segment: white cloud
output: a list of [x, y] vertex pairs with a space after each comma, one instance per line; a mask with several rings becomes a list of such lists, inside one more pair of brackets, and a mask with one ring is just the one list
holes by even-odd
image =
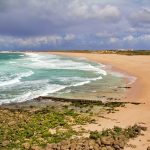
[[131, 35], [125, 37], [124, 36], [123, 41], [130, 41], [134, 40], [134, 37]]
[[21, 38], [9, 36], [0, 36], [0, 44], [1, 46], [14, 45], [26, 47], [30, 46], [31, 47], [47, 44], [49, 44], [56, 45], [61, 43], [65, 41], [65, 40], [68, 41], [75, 39], [75, 35], [73, 34], [66, 34], [65, 36], [55, 35], [46, 36], [42, 36], [26, 38]]
[[150, 42], [150, 34], [143, 34], [141, 35], [136, 37], [132, 35], [127, 36], [123, 38], [123, 41], [128, 42], [135, 43], [146, 42]]
[[112, 37], [109, 39], [110, 43], [116, 43], [118, 40], [118, 38], [114, 37]]
[[71, 40], [75, 39], [76, 36], [73, 34], [67, 34], [64, 38], [64, 40], [70, 41]]
[[145, 9], [141, 9], [137, 11], [132, 13], [131, 16], [132, 21], [133, 21], [140, 24], [143, 23], [150, 23], [150, 8], [143, 8]]
[[96, 33], [96, 36], [101, 38], [112, 37], [114, 35], [112, 33], [105, 31], [100, 32]]
[[141, 35], [139, 38], [139, 40], [142, 40], [150, 42], [150, 34], [144, 34], [145, 35]]
[[76, 17], [76, 18], [89, 19], [95, 19], [93, 18], [102, 19], [104, 21], [108, 21], [108, 19], [111, 21], [120, 19], [120, 12], [118, 8], [116, 6], [110, 5], [101, 6], [101, 5], [96, 3], [96, 5], [93, 1], [93, 3], [89, 3], [89, 1], [82, 0], [84, 1], [78, 0], [73, 0], [70, 4], [68, 8], [69, 8], [69, 16]]
[[98, 17], [114, 17], [118, 18], [120, 16], [120, 12], [118, 8], [115, 6], [110, 5], [106, 5], [106, 6], [102, 8], [98, 6], [93, 6], [92, 8], [94, 13], [92, 14]]

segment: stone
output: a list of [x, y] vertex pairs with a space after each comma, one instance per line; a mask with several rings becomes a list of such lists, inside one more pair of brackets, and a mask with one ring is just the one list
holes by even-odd
[[110, 146], [106, 146], [107, 150], [114, 150], [113, 147]]
[[140, 126], [141, 130], [146, 131], [147, 129], [147, 127], [141, 126], [141, 128]]
[[45, 148], [45, 150], [49, 150], [52, 149], [52, 144], [50, 144], [48, 143]]
[[150, 150], [150, 146], [149, 147], [148, 145], [147, 150]]
[[56, 134], [56, 129], [49, 129], [49, 133], [52, 134]]
[[95, 143], [95, 141], [93, 140], [89, 140], [89, 146], [92, 145], [92, 147]]
[[12, 126], [16, 124], [16, 122], [14, 121], [12, 121], [7, 124], [10, 126]]
[[93, 150], [93, 146], [91, 144], [89, 147], [90, 150]]
[[[89, 146], [86, 145], [83, 149], [85, 150], [89, 150]], [[74, 148], [74, 150], [75, 150], [75, 149]]]
[[76, 144], [74, 143], [73, 143], [70, 145], [70, 149], [73, 150], [77, 149], [76, 148]]
[[18, 139], [15, 143], [17, 144], [21, 142], [19, 141]]
[[100, 149], [99, 145], [95, 143], [94, 147], [93, 145], [94, 150], [99, 150]]
[[30, 148], [30, 144], [28, 143], [23, 143], [22, 145], [25, 149], [29, 149]]
[[105, 145], [112, 145], [114, 141], [113, 138], [109, 137], [102, 137], [101, 139], [101, 143]]
[[31, 147], [31, 150], [42, 150], [42, 148], [38, 146], [34, 145]]
[[114, 144], [114, 148], [116, 149], [120, 149], [120, 146], [118, 144]]
[[2, 142], [2, 146], [4, 147], [8, 145], [10, 142], [7, 140], [6, 140]]
[[52, 148], [55, 149], [57, 149], [57, 144], [53, 144]]
[[100, 146], [101, 146], [101, 142], [100, 138], [96, 140], [96, 143]]
[[125, 142], [124, 141], [120, 141], [119, 143], [119, 147], [122, 148], [124, 148], [125, 144]]

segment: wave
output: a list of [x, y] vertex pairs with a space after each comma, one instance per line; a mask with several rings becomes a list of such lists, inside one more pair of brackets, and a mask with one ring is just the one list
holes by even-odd
[[30, 100], [36, 98], [40, 96], [46, 96], [65, 89], [66, 88], [77, 86], [81, 86], [89, 83], [92, 81], [100, 79], [102, 79], [102, 77], [95, 78], [86, 80], [87, 81], [81, 81], [84, 78], [78, 78], [76, 77], [74, 78], [80, 80], [80, 82], [73, 83], [70, 85], [63, 85], [53, 84], [49, 84], [49, 80], [45, 80], [29, 81], [25, 81], [24, 84], [26, 87], [28, 84], [35, 85], [37, 88], [39, 84], [40, 86], [42, 82], [42, 85], [46, 85], [43, 87], [39, 87], [39, 89], [35, 90], [28, 91], [20, 96], [15, 97], [17, 98], [9, 99], [5, 99], [5, 100], [0, 102], [1, 104], [4, 103], [18, 102], [22, 102]]
[[17, 78], [15, 79], [13, 79], [8, 81], [0, 82], [0, 87], [9, 85], [14, 84], [19, 82], [19, 79]]
[[90, 83], [90, 81], [86, 81], [82, 82], [76, 83], [72, 85], [70, 86], [80, 86]]
[[72, 84], [67, 86], [68, 87], [77, 86], [86, 85], [84, 84], [89, 84], [90, 82], [102, 79], [102, 77], [100, 76], [96, 78], [88, 78], [74, 77], [60, 77], [56, 79], [62, 82], [66, 82], [65, 83], [69, 82]]
[[8, 63], [13, 64], [17, 63], [18, 62], [11, 61]]
[[[25, 68], [29, 70], [28, 72], [22, 72], [17, 74], [11, 75], [6, 79], [1, 79], [5, 81], [0, 82], [1, 91], [8, 91], [9, 88], [10, 95], [9, 96], [12, 94], [12, 91], [16, 91], [17, 95], [13, 95], [13, 99], [7, 99], [8, 97], [2, 101], [11, 102], [20, 102], [33, 99], [40, 96], [45, 96], [49, 94], [52, 94], [59, 91], [65, 91], [64, 89], [71, 87], [81, 86], [87, 84], [91, 83], [90, 82], [102, 79], [104, 75], [107, 75], [107, 72], [103, 69], [103, 65], [101, 64], [98, 65], [93, 63], [88, 62], [84, 60], [80, 60], [63, 57], [55, 55], [49, 55], [33, 53], [25, 53], [24, 57], [21, 58], [16, 60], [17, 69], [21, 70]], [[33, 69], [36, 73], [36, 69], [37, 69], [37, 73], [33, 78], [34, 80], [29, 81], [27, 77], [28, 77], [34, 74]], [[54, 72], [53, 70], [52, 75], [50, 71], [53, 69], [57, 69], [61, 72], [54, 76]], [[14, 66], [12, 63], [14, 63], [14, 61], [9, 61], [9, 65], [12, 65], [12, 69]], [[75, 73], [77, 73], [74, 77], [74, 72], [70, 73], [71, 70], [77, 70]], [[62, 69], [66, 71], [66, 70], [70, 70], [62, 74], [61, 74]], [[83, 77], [83, 73], [87, 74], [87, 78]], [[71, 77], [66, 77], [66, 76], [71, 75], [73, 76]], [[23, 81], [22, 78], [27, 78]], [[81, 75], [80, 74], [80, 70], [81, 72], [82, 70]], [[59, 76], [65, 76], [65, 77], [61, 77]], [[47, 75], [45, 72], [46, 69]], [[43, 73], [43, 69], [45, 69], [44, 71]], [[60, 77], [58, 78], [56, 77], [58, 76]], [[78, 77], [78, 76], [82, 76], [82, 77]]]
[[137, 79], [137, 77], [131, 76], [123, 73], [111, 71], [110, 74], [117, 77], [122, 78], [126, 78], [128, 81], [127, 85], [130, 85], [134, 83]]
[[7, 51], [0, 51], [0, 53], [11, 53], [13, 52]]
[[101, 75], [100, 77], [97, 78], [93, 78], [89, 79], [88, 77], [87, 81], [85, 78], [85, 81], [76, 83], [71, 85], [72, 86], [81, 86], [87, 84], [88, 84], [92, 81], [94, 81], [102, 79]]
[[0, 101], [0, 104], [7, 103], [18, 102], [22, 102], [26, 101], [31, 100], [40, 96], [45, 96], [49, 94], [54, 93], [61, 90], [65, 88], [67, 86], [58, 85], [54, 84], [52, 85], [48, 85], [44, 88], [36, 91], [29, 91], [25, 93], [20, 96], [20, 95], [15, 98], [11, 99], [5, 99], [2, 101]]
[[30, 71], [22, 73], [19, 73], [18, 76], [19, 80], [20, 79], [24, 77], [28, 77], [32, 75], [33, 73], [34, 75], [34, 72], [30, 70]]
[[14, 84], [21, 82], [20, 81], [23, 77], [27, 77], [31, 76], [34, 72], [33, 71], [29, 71], [29, 72], [20, 73], [16, 75], [17, 77], [13, 79], [11, 79], [7, 81], [1, 81], [0, 83], [0, 87], [6, 86]]
[[[95, 72], [102, 75], [107, 75], [107, 72], [101, 68], [105, 66], [101, 64], [97, 65], [93, 65], [88, 62], [79, 60], [78, 59], [74, 60], [68, 59], [63, 59], [65, 58], [60, 56], [54, 55], [42, 55], [35, 53], [26, 53], [27, 57], [28, 56], [30, 57], [28, 58], [31, 62], [29, 66], [28, 66], [29, 68], [46, 69], [62, 69], [71, 70], [75, 70], [90, 71]], [[63, 60], [63, 64], [62, 62]]]

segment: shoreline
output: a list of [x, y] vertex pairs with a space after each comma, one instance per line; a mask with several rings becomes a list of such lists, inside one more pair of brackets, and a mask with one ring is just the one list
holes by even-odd
[[[137, 80], [131, 85], [131, 89], [129, 89], [126, 93], [126, 98], [121, 100], [122, 101], [137, 102], [145, 103], [137, 106], [129, 104], [126, 108], [119, 108], [119, 111], [113, 114], [109, 114], [104, 117], [112, 118], [110, 119], [113, 121], [109, 121], [105, 119], [101, 120], [101, 124], [103, 128], [113, 128], [113, 126], [117, 126], [126, 127], [131, 125], [140, 123], [145, 125], [148, 129], [144, 135], [130, 141], [129, 144], [137, 146], [136, 147], [136, 150], [147, 149], [148, 146], [150, 146], [150, 122], [149, 118], [150, 114], [150, 79], [149, 81], [150, 73], [150, 68], [149, 70], [150, 62], [150, 56], [130, 56], [111, 54], [103, 54], [83, 53], [79, 53], [59, 52], [49, 52], [49, 54], [62, 55], [72, 57], [83, 57], [89, 60], [101, 63], [108, 65], [111, 65], [113, 70], [114, 70], [137, 77]], [[135, 148], [129, 147], [125, 147], [125, 150], [131, 150], [135, 149]], [[94, 129], [98, 130], [98, 128], [91, 126], [93, 127], [87, 127], [87, 129]]]
[[[148, 103], [150, 103], [150, 101], [146, 100], [147, 99], [150, 97], [150, 93], [148, 93], [145, 91], [150, 91], [150, 82], [148, 81], [145, 82], [145, 79], [143, 83], [143, 80], [144, 76], [142, 75], [144, 74], [143, 72], [141, 76], [139, 73], [139, 71], [137, 72], [137, 68], [134, 71], [134, 67], [133, 65], [131, 70], [130, 67], [130, 63], [128, 66], [128, 60], [125, 62], [127, 63], [125, 66], [124, 64], [125, 59], [129, 58], [129, 60], [132, 60], [133, 57], [136, 58], [136, 62], [138, 57], [142, 57], [142, 59], [146, 58], [147, 60], [150, 56], [127, 56], [123, 55], [107, 54], [102, 54], [84, 53], [78, 53], [60, 52], [47, 52], [45, 53], [60, 55], [68, 56], [73, 57], [83, 57], [87, 59], [95, 62], [100, 63], [107, 65], [111, 65], [112, 68], [110, 69], [113, 71], [119, 72], [126, 75], [132, 76], [137, 78], [135, 82], [132, 84], [131, 85], [132, 88], [131, 89], [127, 91], [126, 97], [127, 100], [132, 102], [135, 101], [140, 102], [140, 101]], [[147, 72], [146, 70], [145, 76], [148, 75], [150, 76], [150, 72]], [[118, 57], [118, 60], [112, 60], [117, 57]], [[145, 69], [147, 65], [147, 67], [148, 69], [148, 65], [149, 67], [148, 63], [145, 67]], [[150, 61], [149, 59], [149, 63], [150, 65]], [[134, 65], [136, 66], [137, 67], [137, 66], [138, 65]], [[144, 91], [143, 89], [144, 86]], [[148, 87], [147, 85], [148, 83]], [[146, 93], [146, 95], [144, 94]], [[139, 67], [140, 69], [140, 66]], [[149, 74], [146, 74], [147, 73]], [[123, 100], [124, 102], [124, 99]]]
[[[83, 57], [91, 61], [108, 65], [111, 65], [111, 70], [113, 71], [120, 72], [126, 75], [129, 75], [137, 77], [137, 81], [131, 84], [131, 88], [127, 89], [126, 98], [120, 100], [120, 104], [126, 102], [130, 103], [126, 103], [124, 107], [117, 107], [116, 112], [109, 113], [109, 110], [102, 107], [100, 108], [108, 111], [101, 117], [101, 112], [96, 115], [93, 115], [97, 122], [97, 124], [93, 123], [92, 124], [88, 124], [81, 126], [87, 131], [101, 131], [108, 128], [113, 129], [115, 125], [122, 128], [126, 128], [132, 126], [136, 124], [140, 125], [144, 125], [147, 129], [144, 133], [136, 138], [129, 141], [128, 145], [132, 146], [126, 146], [124, 150], [134, 150], [136, 147], [136, 150], [147, 149], [148, 146], [150, 146], [150, 122], [149, 118], [150, 114], [150, 103], [149, 99], [150, 95], [149, 90], [150, 92], [150, 83], [149, 81], [150, 71], [148, 66], [150, 66], [150, 61], [149, 56], [126, 56], [110, 54], [101, 54], [85, 53], [53, 52], [45, 52], [48, 54], [62, 55], [72, 57]], [[49, 107], [53, 108], [57, 108], [57, 106], [63, 105], [69, 102], [53, 101], [50, 99], [47, 100], [43, 98], [37, 99], [20, 103], [8, 104], [10, 109], [15, 108], [22, 111], [22, 108], [28, 108], [31, 112], [37, 109], [41, 109], [44, 105], [45, 108]], [[6, 111], [8, 110], [2, 110], [8, 107], [0, 106], [1, 111]], [[97, 106], [92, 110], [97, 111]], [[134, 102], [140, 103], [140, 105], [135, 104]], [[61, 106], [64, 110], [66, 108]], [[38, 53], [44, 53], [42, 52], [35, 52]], [[90, 108], [90, 103], [88, 107]], [[101, 104], [104, 105], [106, 104]], [[83, 109], [85, 112], [84, 108]]]

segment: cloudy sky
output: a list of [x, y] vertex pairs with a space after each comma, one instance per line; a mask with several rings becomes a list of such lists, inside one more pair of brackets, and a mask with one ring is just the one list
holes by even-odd
[[30, 49], [34, 50], [59, 49], [111, 49], [122, 48], [145, 49], [150, 49], [150, 0], [0, 0], [0, 50], [23, 50]]

